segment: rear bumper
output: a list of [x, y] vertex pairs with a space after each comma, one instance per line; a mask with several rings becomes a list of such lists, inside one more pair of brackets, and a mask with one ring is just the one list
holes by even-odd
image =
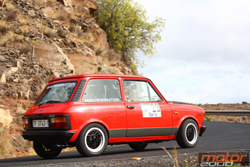
[[22, 131], [22, 135], [24, 139], [32, 141], [48, 142], [52, 142], [63, 143], [68, 142], [74, 134], [76, 132], [64, 131]]
[[199, 136], [203, 136], [202, 135], [206, 130], [206, 126], [202, 125], [202, 127], [201, 127]]

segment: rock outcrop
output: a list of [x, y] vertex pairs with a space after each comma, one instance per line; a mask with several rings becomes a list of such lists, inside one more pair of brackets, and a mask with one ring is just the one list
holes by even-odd
[[[94, 0], [31, 0], [18, 0], [20, 1], [9, 0], [0, 11], [0, 20], [6, 20], [0, 23], [1, 42], [0, 43], [0, 96], [9, 98], [28, 99], [34, 100], [48, 81], [53, 78], [67, 75], [89, 73], [119, 73], [132, 74], [131, 70], [124, 63], [121, 56], [113, 50], [109, 49], [106, 33], [97, 25], [93, 16], [94, 11], [98, 8]], [[6, 28], [2, 28], [5, 24]]]
[[6, 157], [13, 157], [26, 154], [30, 147], [30, 143], [24, 142], [20, 134], [22, 127], [22, 122], [21, 118], [26, 109], [30, 107], [50, 79], [66, 75], [92, 73], [116, 73], [133, 74], [123, 61], [122, 56], [109, 48], [106, 34], [98, 25], [93, 16], [98, 7], [94, 0], [0, 0], [0, 135], [6, 136], [6, 141], [1, 137], [0, 144], [5, 142], [11, 145], [0, 147], [0, 159], [4, 153], [9, 153]]

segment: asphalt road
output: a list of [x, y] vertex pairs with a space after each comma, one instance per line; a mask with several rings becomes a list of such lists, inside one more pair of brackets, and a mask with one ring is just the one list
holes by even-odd
[[45, 165], [57, 163], [67, 163], [93, 161], [102, 160], [131, 158], [134, 157], [140, 157], [157, 156], [166, 155], [166, 152], [161, 149], [161, 147], [165, 147], [170, 152], [176, 145], [178, 154], [189, 153], [193, 153], [214, 151], [233, 150], [250, 149], [250, 124], [231, 123], [209, 122], [205, 121], [204, 123], [207, 127], [207, 129], [199, 140], [198, 144], [193, 148], [188, 148], [184, 149], [179, 147], [176, 141], [168, 141], [156, 144], [149, 144], [145, 150], [141, 152], [136, 152], [131, 149], [128, 145], [122, 145], [112, 146], [108, 147], [103, 155], [95, 157], [82, 157], [77, 151], [61, 153], [57, 158], [51, 160], [47, 160], [43, 159], [38, 156], [33, 156], [17, 158], [6, 159], [0, 160], [0, 166], [16, 166], [39, 165]]

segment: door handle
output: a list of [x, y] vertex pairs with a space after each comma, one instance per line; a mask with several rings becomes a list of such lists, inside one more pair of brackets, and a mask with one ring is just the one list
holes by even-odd
[[132, 109], [134, 109], [136, 107], [132, 105], [127, 105], [127, 108]]

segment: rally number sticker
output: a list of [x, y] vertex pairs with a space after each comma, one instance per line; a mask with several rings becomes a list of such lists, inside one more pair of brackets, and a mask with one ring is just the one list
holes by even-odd
[[161, 117], [161, 111], [160, 107], [158, 103], [140, 103], [141, 108], [142, 110], [142, 114], [144, 118], [151, 117]]

